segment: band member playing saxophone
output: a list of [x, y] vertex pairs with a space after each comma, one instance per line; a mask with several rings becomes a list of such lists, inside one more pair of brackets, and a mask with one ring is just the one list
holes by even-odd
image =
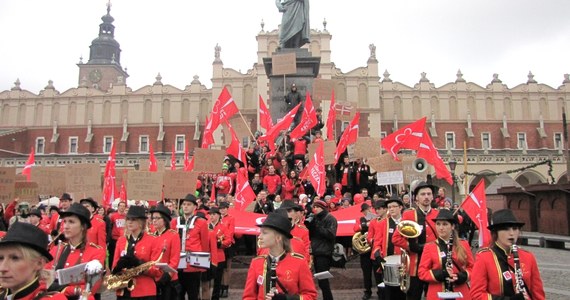
[[438, 292], [460, 292], [464, 297], [460, 299], [468, 300], [471, 299], [469, 288], [467, 282], [470, 278], [472, 272], [473, 262], [473, 257], [469, 246], [466, 241], [459, 240], [457, 230], [458, 223], [457, 219], [449, 209], [441, 209], [435, 219], [436, 227], [438, 238], [435, 242], [426, 244], [421, 259], [418, 271], [419, 276], [422, 281], [429, 282], [427, 297], [429, 299], [438, 299]]
[[511, 210], [503, 209], [495, 212], [492, 216], [491, 225], [488, 226], [494, 242], [490, 247], [481, 249], [476, 257], [471, 282], [471, 295], [473, 299], [498, 299], [521, 300], [540, 300], [545, 299], [545, 293], [536, 260], [533, 254], [517, 247], [516, 242], [519, 237], [521, 228], [525, 223], [518, 221]]

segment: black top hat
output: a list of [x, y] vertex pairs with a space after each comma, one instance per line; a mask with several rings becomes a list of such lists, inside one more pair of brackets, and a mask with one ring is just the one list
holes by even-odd
[[54, 210], [59, 213], [59, 208], [57, 206], [53, 205], [49, 207], [49, 208], [50, 213], [53, 209]]
[[290, 239], [293, 237], [290, 232], [291, 228], [291, 223], [288, 218], [277, 212], [278, 213], [274, 212], [267, 215], [266, 219], [264, 221], [261, 225], [256, 225], [259, 227], [266, 227], [271, 228], [279, 232], [285, 236]]
[[366, 203], [362, 203], [361, 206], [361, 207], [360, 211], [362, 212], [370, 208], [370, 205]]
[[395, 193], [393, 193], [390, 198], [391, 199], [386, 200], [385, 203], [387, 206], [390, 203], [395, 202], [402, 206], [403, 206], [403, 202], [400, 200], [399, 196]]
[[435, 222], [439, 220], [443, 220], [448, 221], [453, 224], [458, 224], [458, 220], [456, 216], [448, 209], [439, 209], [438, 216], [437, 214], [436, 218], [431, 219]]
[[93, 208], [98, 209], [99, 205], [98, 204], [93, 198], [89, 197], [87, 198], [82, 199], [78, 202], [82, 204], [85, 202], [89, 203]]
[[230, 206], [229, 202], [227, 202], [223, 201], [225, 202], [220, 202], [219, 207], [218, 205], [219, 209], [224, 209], [224, 208], [226, 209], [230, 207]]
[[286, 210], [293, 209], [291, 210], [301, 211], [302, 209], [302, 207], [298, 205], [291, 200], [284, 200], [281, 205], [280, 208], [282, 208]]
[[31, 224], [22, 222], [16, 222], [11, 225], [4, 238], [0, 242], [0, 247], [5, 245], [18, 244], [29, 247], [35, 250], [48, 259], [48, 261], [54, 260], [52, 256], [47, 249], [48, 243], [48, 239], [46, 234], [39, 228]]
[[215, 214], [213, 213], [221, 215], [221, 213], [218, 207], [211, 207], [209, 211], [207, 212], [210, 214]]
[[181, 199], [181, 203], [185, 201], [188, 201], [193, 203], [197, 206], [198, 205], [196, 196], [195, 196], [192, 194], [187, 194], [185, 198], [183, 199]]
[[168, 222], [171, 221], [172, 218], [170, 210], [161, 203], [159, 203], [159, 204], [150, 208], [150, 212], [151, 214], [156, 212], [161, 214]]
[[381, 208], [385, 208], [387, 204], [388, 203], [384, 200], [376, 200], [373, 204], [374, 208], [376, 209]]
[[60, 217], [62, 218], [73, 215], [77, 216], [81, 221], [83, 223], [87, 225], [87, 229], [91, 227], [91, 214], [82, 204], [78, 203], [75, 203], [71, 205], [69, 209], [63, 212], [60, 212]]
[[492, 214], [491, 223], [487, 228], [492, 231], [496, 231], [508, 227], [516, 227], [520, 228], [526, 224], [523, 222], [519, 222], [513, 214], [512, 210], [506, 209], [501, 209]]
[[71, 201], [73, 200], [70, 195], [71, 194], [65, 193], [64, 192], [60, 198], [60, 202], [62, 200], [67, 200]]
[[438, 187], [433, 185], [431, 185], [427, 183], [422, 181], [414, 188], [413, 193], [414, 195], [418, 195], [417, 194], [420, 189], [426, 188], [430, 188], [432, 191], [432, 193], [436, 193], [434, 192], [438, 190]]
[[126, 218], [143, 219], [147, 219], [147, 217], [145, 212], [145, 208], [143, 206], [139, 206], [133, 205], [129, 207], [129, 208], [126, 215]]
[[30, 215], [34, 215], [41, 219], [42, 217], [42, 213], [40, 209], [34, 209], [28, 214]]

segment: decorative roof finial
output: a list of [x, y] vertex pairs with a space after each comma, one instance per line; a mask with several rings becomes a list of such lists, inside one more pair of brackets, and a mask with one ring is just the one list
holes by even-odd
[[420, 83], [421, 82], [429, 82], [429, 79], [427, 78], [427, 74], [426, 72], [422, 72], [421, 75]]
[[534, 83], [538, 83], [536, 82], [538, 81], [534, 80], [534, 76], [530, 70], [527, 76], [528, 77], [527, 84]]
[[21, 90], [21, 86], [20, 88], [21, 83], [18, 77], [14, 83], [14, 87], [11, 88], [11, 90]]
[[161, 78], [162, 80], [162, 77], [160, 73], [160, 71], [155, 78], [156, 80], [154, 84], [155, 85], [162, 85]]
[[261, 26], [261, 32], [264, 32], [264, 28], [265, 24], [263, 19], [262, 19], [260, 24]]
[[501, 83], [503, 82], [499, 79], [499, 75], [498, 73], [494, 73], [493, 76], [493, 81], [492, 79], [491, 83]]
[[324, 18], [323, 22], [324, 32], [327, 32], [327, 27], [326, 29], [327, 23], [326, 18]]
[[465, 79], [463, 79], [463, 75], [460, 69], [459, 68], [456, 75], [457, 77], [455, 82], [457, 83], [458, 82], [465, 82]]
[[222, 61], [220, 57], [221, 49], [221, 45], [220, 47], [218, 43], [217, 43], [215, 47], [215, 58], [214, 63], [222, 63]]
[[568, 83], [570, 83], [570, 74], [566, 73], [568, 74], [564, 74], [564, 79], [563, 84]]
[[111, 7], [112, 5], [111, 0], [109, 0], [107, 4], [107, 14], [110, 14]]
[[392, 80], [390, 78], [390, 74], [387, 70], [387, 68], [383, 74], [384, 78], [382, 81], [383, 82], [392, 82]]
[[53, 83], [53, 81], [52, 80], [48, 80], [48, 85], [43, 89], [53, 89], [51, 90], [55, 89]]

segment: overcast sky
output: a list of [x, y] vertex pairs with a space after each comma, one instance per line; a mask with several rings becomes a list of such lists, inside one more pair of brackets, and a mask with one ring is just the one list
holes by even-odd
[[[556, 88], [562, 83], [565, 73], [570, 73], [570, 0], [528, 0], [409, 0], [389, 1], [367, 0], [340, 1], [310, 0], [311, 28], [323, 30], [323, 18], [327, 20], [327, 29], [332, 35], [332, 60], [344, 73], [366, 64], [369, 54], [368, 45], [374, 42], [381, 75], [387, 68], [393, 80], [412, 86], [419, 81], [421, 72], [426, 72], [428, 79], [438, 87], [454, 80], [460, 68], [466, 80], [484, 86], [491, 82], [493, 73], [498, 73], [501, 80], [511, 88], [526, 81], [528, 72], [532, 70], [537, 81]], [[211, 88], [212, 64], [216, 42], [222, 47], [221, 57], [225, 67], [247, 72], [256, 61], [257, 44], [255, 38], [263, 18], [266, 31], [276, 29], [282, 18], [273, 0], [248, 0], [244, 1], [216, 0], [191, 1], [185, 0], [113, 0], [111, 14], [115, 19], [115, 37], [122, 49], [121, 65], [128, 68], [127, 84], [134, 90], [154, 82], [158, 72], [162, 73], [162, 82], [182, 89], [191, 82], [194, 75], [199, 75], [201, 83]], [[51, 78], [60, 93], [78, 85], [78, 64], [80, 55], [87, 63], [91, 41], [97, 37], [101, 18], [106, 12], [106, 0], [0, 0], [0, 91], [10, 89], [17, 77], [25, 89], [37, 94]]]

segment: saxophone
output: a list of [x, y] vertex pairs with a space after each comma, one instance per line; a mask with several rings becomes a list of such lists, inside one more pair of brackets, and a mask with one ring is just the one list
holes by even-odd
[[511, 248], [511, 249], [513, 256], [514, 263], [515, 287], [515, 292], [518, 293], [522, 293], [525, 300], [529, 300], [531, 299], [528, 293], [523, 280], [523, 273], [520, 264], [520, 260], [518, 252], [518, 247], [514, 242]]
[[136, 282], [135, 277], [140, 275], [147, 271], [157, 263], [159, 263], [166, 249], [164, 246], [159, 256], [156, 260], [147, 262], [140, 265], [136, 267], [130, 269], [126, 269], [122, 271], [117, 274], [112, 274], [106, 277], [104, 281], [105, 284], [109, 290], [117, 290], [127, 288], [130, 292], [135, 288]]

